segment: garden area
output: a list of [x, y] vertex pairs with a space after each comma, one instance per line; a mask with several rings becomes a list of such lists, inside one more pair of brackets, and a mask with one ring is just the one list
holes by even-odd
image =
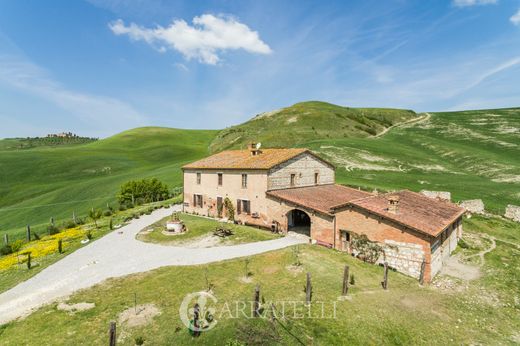
[[[177, 213], [161, 220], [145, 228], [137, 235], [137, 239], [146, 242], [192, 247], [206, 247], [222, 245], [230, 245], [260, 241], [275, 239], [282, 236], [263, 229], [242, 225], [225, 222], [221, 222], [217, 220], [201, 216], [197, 216], [184, 213]], [[178, 234], [171, 234], [166, 230], [168, 221], [169, 222], [176, 218], [185, 225], [185, 231]]]

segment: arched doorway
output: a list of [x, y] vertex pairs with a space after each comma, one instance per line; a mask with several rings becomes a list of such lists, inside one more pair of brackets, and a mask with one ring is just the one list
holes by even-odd
[[305, 212], [301, 210], [297, 209], [293, 209], [287, 213], [287, 217], [288, 231], [290, 231], [298, 233], [303, 234], [310, 237], [311, 221], [310, 216]]

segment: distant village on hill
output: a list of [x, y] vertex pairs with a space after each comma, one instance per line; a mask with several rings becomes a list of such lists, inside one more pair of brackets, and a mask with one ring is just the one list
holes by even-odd
[[4, 140], [6, 142], [5, 145], [1, 146], [5, 149], [29, 149], [38, 147], [67, 145], [84, 144], [91, 142], [97, 141], [98, 138], [80, 136], [74, 133], [70, 132], [61, 132], [59, 133], [52, 133], [42, 137], [9, 138]]

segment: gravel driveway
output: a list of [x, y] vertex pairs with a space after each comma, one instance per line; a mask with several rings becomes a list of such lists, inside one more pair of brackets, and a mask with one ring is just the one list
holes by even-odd
[[79, 289], [88, 288], [109, 278], [147, 271], [164, 266], [177, 265], [196, 265], [257, 254], [305, 242], [307, 240], [289, 236], [273, 240], [229, 246], [224, 246], [209, 248], [185, 248], [140, 242], [135, 239], [136, 234], [145, 227], [169, 215], [174, 211], [180, 210], [180, 206], [174, 206], [167, 209], [160, 209], [155, 211], [150, 215], [144, 215], [125, 226], [99, 239], [67, 256], [61, 260], [43, 270], [33, 277], [0, 295], [0, 324], [4, 323], [29, 314], [35, 309], [69, 295]]

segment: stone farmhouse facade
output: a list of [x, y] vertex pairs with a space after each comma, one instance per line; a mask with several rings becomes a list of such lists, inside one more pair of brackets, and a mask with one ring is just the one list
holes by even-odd
[[383, 250], [377, 262], [388, 262], [389, 266], [407, 275], [429, 282], [441, 268], [443, 262], [455, 248], [462, 234], [461, 220], [464, 209], [445, 200], [429, 198], [421, 194], [405, 190], [387, 194], [374, 194], [335, 184], [335, 166], [308, 150], [299, 148], [287, 149], [258, 149], [252, 144], [248, 150], [232, 150], [222, 152], [183, 166], [184, 192], [184, 212], [225, 219], [229, 213], [225, 206], [226, 202], [233, 205], [235, 221], [283, 233], [292, 231], [308, 235], [312, 242], [348, 253], [357, 254], [352, 241], [364, 235], [371, 241], [379, 244]]

